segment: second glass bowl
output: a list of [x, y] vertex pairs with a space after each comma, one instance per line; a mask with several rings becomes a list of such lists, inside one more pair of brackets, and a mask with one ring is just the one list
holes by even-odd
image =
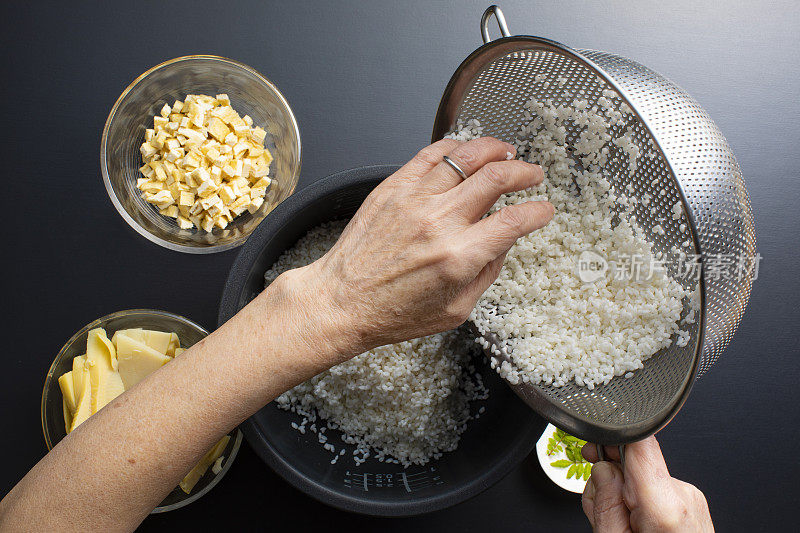
[[[200, 254], [228, 250], [241, 244], [272, 208], [293, 193], [298, 182], [301, 159], [301, 147], [299, 130], [295, 117], [286, 100], [274, 85], [249, 66], [218, 56], [196, 55], [176, 58], [157, 65], [134, 80], [118, 99], [108, 117], [101, 138], [101, 170], [107, 191], [116, 209], [131, 227], [152, 242], [173, 250]], [[188, 93], [213, 95], [228, 93], [232, 106], [241, 116], [249, 115], [257, 126], [263, 127], [267, 132], [266, 146], [274, 156], [269, 175], [274, 180], [267, 191], [264, 204], [254, 215], [246, 212], [234, 219], [225, 230], [215, 228], [209, 233], [196, 229], [182, 230], [173, 219], [160, 215], [157, 209], [143, 200], [136, 184], [143, 161], [138, 147], [144, 142], [145, 128], [153, 128], [153, 118], [165, 104], [184, 99]]]
[[[98, 319], [87, 325], [70, 338], [57, 355], [46, 376], [41, 403], [41, 418], [43, 431], [48, 451], [52, 449], [66, 434], [62, 402], [62, 395], [58, 382], [59, 377], [72, 369], [73, 358], [85, 354], [88, 332], [92, 329], [100, 327], [105, 329], [110, 339], [114, 332], [121, 329], [142, 328], [177, 333], [181, 342], [181, 347], [188, 348], [201, 340], [209, 334], [206, 330], [194, 322], [181, 316], [163, 311], [139, 309], [116, 312]], [[223, 454], [222, 470], [215, 475], [209, 469], [197, 483], [191, 493], [187, 495], [179, 487], [175, 488], [152, 513], [159, 513], [183, 507], [195, 501], [211, 490], [222, 478], [232, 465], [242, 441], [242, 432], [236, 429], [229, 434], [231, 438]]]

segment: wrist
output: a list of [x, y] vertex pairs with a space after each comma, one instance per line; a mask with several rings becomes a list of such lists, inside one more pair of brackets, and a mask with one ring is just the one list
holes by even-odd
[[310, 265], [284, 272], [269, 286], [275, 290], [287, 311], [288, 326], [292, 331], [292, 337], [296, 339], [299, 351], [313, 368], [313, 375], [354, 356], [362, 352], [363, 336], [353, 316], [345, 310], [335, 291], [338, 285], [316, 262]]

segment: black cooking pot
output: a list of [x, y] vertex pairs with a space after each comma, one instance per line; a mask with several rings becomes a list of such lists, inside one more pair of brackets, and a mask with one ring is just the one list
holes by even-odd
[[[483, 406], [485, 410], [478, 419], [470, 421], [457, 449], [425, 465], [406, 468], [370, 459], [356, 467], [352, 459], [353, 446], [342, 443], [339, 432], [328, 430], [327, 435], [338, 451], [345, 446], [348, 452], [331, 465], [333, 455], [318, 443], [316, 434], [308, 431], [303, 435], [290, 426], [291, 422], [299, 422], [299, 417], [270, 403], [245, 422], [242, 428], [249, 443], [265, 462], [292, 485], [320, 501], [344, 510], [379, 516], [405, 516], [434, 511], [459, 503], [481, 492], [502, 478], [531, 452], [546, 423], [517, 398], [485, 362], [476, 363], [491, 394], [488, 400], [472, 402], [473, 412]], [[218, 324], [222, 325], [264, 288], [263, 274], [280, 255], [308, 231], [323, 222], [352, 216], [372, 189], [399, 167], [393, 166], [371, 166], [344, 171], [327, 177], [299, 191], [281, 203], [256, 229], [242, 247], [229, 273], [220, 306]]]

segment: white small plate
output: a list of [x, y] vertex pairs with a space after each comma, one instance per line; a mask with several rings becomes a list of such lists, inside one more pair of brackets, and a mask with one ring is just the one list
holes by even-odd
[[551, 463], [557, 460], [566, 459], [566, 455], [563, 451], [548, 455], [547, 450], [548, 441], [553, 435], [557, 428], [549, 423], [544, 432], [538, 441], [536, 447], [537, 455], [541, 466], [545, 473], [555, 484], [568, 491], [576, 493], [583, 493], [585, 487], [587, 482], [582, 479], [566, 478], [567, 468], [559, 468], [551, 466]]

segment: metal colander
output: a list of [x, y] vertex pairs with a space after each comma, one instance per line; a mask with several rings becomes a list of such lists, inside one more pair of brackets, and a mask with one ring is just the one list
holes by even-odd
[[[479, 120], [485, 134], [513, 143], [523, 121], [524, 105], [530, 99], [568, 105], [577, 98], [588, 100], [591, 108], [608, 88], [617, 92], [636, 118], [610, 131], [613, 137], [628, 129], [649, 155], [640, 155], [638, 168], [631, 175], [623, 157], [612, 157], [602, 171], [616, 189], [637, 198], [653, 197], [648, 206], [637, 203], [633, 214], [656, 250], [674, 259], [676, 248], [698, 260], [697, 276], [689, 269], [691, 261], [665, 261], [665, 268], [689, 290], [699, 290], [699, 309], [695, 323], [681, 326], [691, 336], [683, 348], [674, 343], [644, 362], [644, 367], [629, 378], [618, 377], [592, 390], [571, 383], [561, 387], [528, 384], [510, 385], [521, 398], [548, 420], [570, 433], [593, 442], [612, 445], [635, 441], [650, 435], [668, 423], [686, 399], [695, 378], [709, 369], [730, 341], [740, 321], [749, 298], [755, 261], [755, 238], [752, 212], [744, 181], [730, 146], [706, 112], [683, 90], [659, 74], [632, 60], [605, 52], [572, 49], [554, 41], [534, 36], [510, 36], [502, 13], [495, 5], [485, 11], [480, 23], [484, 44], [472, 53], [455, 71], [442, 97], [434, 127], [434, 142], [456, 128], [458, 121]], [[504, 37], [491, 41], [488, 29], [489, 17], [494, 14]], [[677, 201], [683, 206], [684, 215], [677, 221], [670, 215]], [[578, 137], [579, 126], [567, 127], [567, 142]], [[499, 348], [497, 337], [484, 335], [492, 346]], [[501, 349], [500, 358], [511, 361]], [[690, 311], [686, 301], [683, 317]], [[664, 231], [652, 231], [658, 224]]]

